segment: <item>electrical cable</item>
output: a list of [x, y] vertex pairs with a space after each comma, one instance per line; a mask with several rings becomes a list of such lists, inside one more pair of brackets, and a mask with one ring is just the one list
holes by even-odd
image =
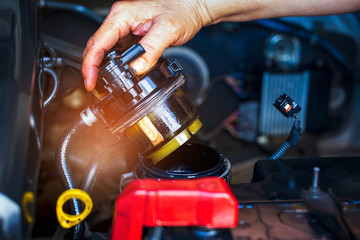
[[268, 159], [274, 159], [272, 160], [278, 159], [284, 155], [289, 149], [291, 146], [286, 140], [280, 148], [278, 148], [278, 150]]
[[295, 116], [295, 119], [290, 133], [287, 139], [284, 143], [269, 159], [275, 160], [280, 158], [281, 157], [288, 151], [291, 146], [296, 146], [301, 136], [301, 133], [300, 120], [298, 120]]

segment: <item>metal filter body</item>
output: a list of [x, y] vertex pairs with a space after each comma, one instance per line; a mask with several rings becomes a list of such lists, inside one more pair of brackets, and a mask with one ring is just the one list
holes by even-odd
[[139, 149], [142, 149], [142, 155], [150, 158], [153, 163], [157, 163], [175, 150], [189, 139], [199, 130], [202, 125], [195, 110], [184, 97], [181, 90], [177, 90], [174, 94], [164, 101], [146, 116], [123, 132], [138, 145]]
[[179, 88], [183, 84], [185, 80], [182, 74], [182, 68], [176, 60], [170, 63], [164, 59], [160, 59], [156, 65], [148, 72], [144, 75], [138, 76], [129, 64], [145, 52], [141, 45], [136, 44], [121, 54], [117, 49], [108, 54], [103, 65], [99, 71], [100, 80], [96, 88], [95, 94], [101, 101], [91, 108], [91, 112], [95, 115], [97, 119], [102, 119], [112, 133], [121, 137], [125, 135], [136, 143], [141, 154], [146, 157], [150, 157], [155, 163], [161, 160], [187, 141], [194, 134], [200, 129], [201, 125], [196, 111], [187, 100], [182, 92]]

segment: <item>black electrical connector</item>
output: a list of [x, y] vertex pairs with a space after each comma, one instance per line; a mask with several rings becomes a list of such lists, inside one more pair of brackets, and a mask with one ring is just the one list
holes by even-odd
[[277, 98], [273, 104], [284, 116], [288, 118], [293, 117], [302, 110], [300, 106], [291, 98], [286, 94], [284, 93], [278, 98]]
[[284, 93], [278, 98], [277, 98], [273, 104], [285, 117], [290, 118], [290, 117], [295, 119], [291, 130], [289, 135], [287, 139], [284, 143], [269, 159], [278, 159], [286, 153], [291, 146], [296, 146], [301, 136], [301, 133], [300, 120], [298, 119], [296, 114], [300, 112], [302, 110], [301, 108], [294, 100]]

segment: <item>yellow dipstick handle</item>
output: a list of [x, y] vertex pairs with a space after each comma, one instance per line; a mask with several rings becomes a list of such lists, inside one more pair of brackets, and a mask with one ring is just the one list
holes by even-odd
[[22, 210], [25, 218], [28, 223], [32, 223], [33, 221], [32, 217], [29, 210], [29, 204], [34, 202], [34, 194], [32, 192], [28, 191], [26, 192], [25, 192], [22, 198]]
[[[92, 209], [93, 205], [93, 203], [89, 194], [82, 190], [78, 189], [70, 189], [65, 191], [59, 196], [59, 197], [57, 201], [56, 210], [57, 218], [60, 224], [63, 228], [70, 228], [83, 221], [90, 213]], [[72, 215], [65, 213], [63, 209], [63, 205], [69, 200], [74, 198], [81, 200], [84, 204], [84, 210], [78, 215]]]

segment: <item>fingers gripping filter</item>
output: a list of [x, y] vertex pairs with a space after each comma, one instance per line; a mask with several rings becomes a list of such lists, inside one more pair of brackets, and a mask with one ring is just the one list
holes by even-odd
[[160, 59], [154, 67], [146, 73], [140, 76], [136, 74], [129, 64], [146, 52], [139, 43], [122, 53], [117, 49], [111, 52], [105, 57], [104, 62], [99, 71], [99, 80], [94, 94], [100, 99], [99, 103], [83, 111], [81, 117], [86, 124], [90, 126], [100, 118], [112, 133], [119, 136], [124, 134], [136, 143], [141, 154], [149, 158], [155, 163], [160, 161], [184, 143], [199, 130], [202, 125], [198, 118], [197, 112], [186, 99], [179, 88], [185, 80], [182, 74], [182, 68], [176, 60], [170, 63], [164, 59]]

